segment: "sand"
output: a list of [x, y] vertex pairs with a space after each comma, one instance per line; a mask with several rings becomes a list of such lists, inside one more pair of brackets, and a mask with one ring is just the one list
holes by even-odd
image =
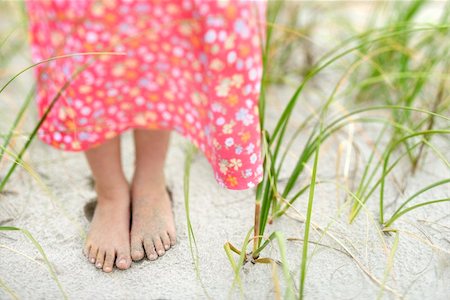
[[[272, 299], [277, 295], [272, 265], [247, 263], [240, 272], [243, 288], [242, 295], [237, 288], [231, 289], [234, 274], [223, 247], [227, 241], [240, 248], [247, 232], [253, 226], [254, 190], [240, 191], [225, 190], [216, 183], [210, 166], [201, 153], [193, 161], [191, 173], [190, 214], [198, 248], [200, 281], [197, 277], [189, 246], [183, 190], [183, 168], [187, 140], [174, 133], [166, 167], [166, 175], [173, 194], [178, 243], [157, 261], [142, 260], [125, 271], [116, 270], [108, 274], [96, 269], [82, 254], [83, 236], [90, 225], [84, 209], [96, 197], [89, 180], [89, 168], [82, 153], [70, 153], [56, 150], [38, 140], [34, 141], [24, 159], [36, 173], [34, 177], [19, 167], [7, 186], [5, 195], [0, 196], [0, 225], [26, 228], [40, 244], [54, 268], [65, 292], [70, 299], [232, 299], [242, 297], [246, 299]], [[343, 193], [332, 184], [317, 185], [312, 219], [321, 229], [330, 225], [328, 231], [335, 239], [328, 235], [324, 237], [312, 229], [310, 239], [319, 244], [310, 244], [305, 293], [306, 299], [376, 299], [448, 299], [450, 294], [450, 203], [438, 204], [420, 208], [405, 215], [393, 225], [400, 233], [391, 273], [385, 277], [390, 251], [394, 244], [395, 236], [382, 235], [376, 228], [378, 205], [376, 195], [368, 203], [368, 212], [363, 211], [352, 225], [347, 223], [348, 209], [339, 214], [339, 208], [343, 203]], [[4, 284], [20, 299], [61, 299], [63, 295], [49, 272], [40, 253], [21, 232], [0, 232], [0, 287]], [[389, 217], [400, 201], [431, 182], [450, 177], [450, 169], [429, 154], [414, 177], [399, 171], [388, 186], [387, 203], [395, 202], [386, 213]], [[291, 210], [287, 216], [268, 226], [266, 232], [281, 231], [286, 238], [298, 239], [286, 241], [288, 267], [294, 279], [294, 285], [298, 290], [304, 224], [299, 220], [306, 210], [307, 198], [307, 193], [294, 204], [298, 214]], [[336, 172], [337, 146], [347, 138], [348, 129], [323, 144], [320, 158], [318, 178], [334, 180], [343, 174]], [[2, 133], [8, 128], [12, 118], [6, 111], [18, 111], [11, 105], [17, 95], [23, 96], [32, 77], [26, 73], [19, 82], [11, 87], [0, 104], [1, 119], [8, 120], [0, 125]], [[272, 124], [293, 89], [283, 86], [274, 86], [269, 92], [273, 107], [268, 114], [268, 123]], [[131, 179], [133, 160], [133, 146], [130, 131], [123, 135], [123, 161], [127, 177]], [[364, 157], [369, 153], [367, 143], [376, 136], [377, 129], [356, 126], [354, 130]], [[449, 197], [448, 185], [433, 190], [420, 199], [435, 199]], [[262, 252], [261, 257], [280, 259], [277, 244], [272, 244]], [[448, 141], [437, 139], [433, 141], [449, 160], [450, 146]], [[307, 129], [299, 137], [292, 153], [298, 155], [308, 133]], [[320, 98], [322, 90], [303, 97], [311, 103]], [[33, 108], [27, 118], [28, 130], [34, 122], [36, 113]], [[280, 281], [282, 294], [286, 283], [279, 268], [276, 273]], [[304, 105], [296, 114], [299, 123], [307, 113]], [[18, 56], [16, 64], [26, 66], [27, 57]], [[0, 299], [8, 299], [12, 296], [0, 288]], [[309, 181], [309, 173], [307, 167], [301, 186]], [[402, 187], [405, 193], [396, 199], [396, 191]], [[288, 166], [293, 160], [293, 156], [288, 156]], [[286, 170], [282, 173], [284, 178], [290, 173]], [[383, 291], [380, 287], [383, 282], [387, 285]]]
[[[228, 241], [240, 247], [246, 233], [253, 225], [254, 191], [228, 191], [218, 186], [208, 163], [202, 154], [197, 155], [192, 165], [190, 210], [192, 223], [199, 251], [200, 273], [205, 291], [197, 280], [188, 240], [183, 191], [183, 166], [187, 141], [175, 133], [172, 140], [166, 168], [166, 175], [173, 194], [178, 243], [162, 257], [153, 262], [146, 260], [133, 264], [129, 270], [107, 274], [94, 268], [82, 254], [82, 236], [80, 230], [86, 231], [89, 224], [84, 207], [96, 196], [90, 185], [89, 170], [83, 154], [57, 151], [37, 139], [25, 158], [54, 196], [48, 196], [45, 188], [20, 168], [7, 187], [9, 193], [0, 199], [0, 219], [3, 224], [27, 229], [41, 245], [57, 271], [58, 277], [69, 298], [78, 299], [179, 299], [206, 298], [223, 299], [229, 296], [233, 273], [222, 246]], [[305, 294], [308, 299], [368, 299], [375, 298], [380, 292], [379, 284], [375, 283], [368, 274], [382, 282], [390, 249], [395, 236], [382, 236], [386, 250], [367, 214], [361, 213], [354, 224], [348, 225], [345, 213], [338, 217], [336, 190], [333, 185], [318, 184], [312, 221], [324, 228], [330, 222], [334, 222], [330, 230], [346, 247], [326, 237], [319, 242], [327, 246], [317, 247], [308, 269]], [[394, 225], [401, 231], [392, 274], [385, 281], [394, 292], [385, 291], [382, 297], [388, 299], [404, 296], [408, 299], [446, 299], [450, 293], [450, 225], [448, 204], [438, 204], [413, 211]], [[61, 298], [62, 294], [43, 263], [42, 257], [26, 237], [18, 232], [7, 232], [0, 235], [1, 279], [21, 299]], [[244, 288], [243, 295], [247, 299], [274, 298], [274, 287], [271, 265], [248, 263], [241, 272]], [[430, 158], [418, 175], [408, 179], [408, 186], [413, 190], [449, 171]], [[285, 217], [269, 226], [267, 233], [278, 229], [288, 238], [303, 238], [304, 223]], [[302, 242], [298, 241], [287, 241], [288, 265], [298, 287], [299, 270]], [[133, 147], [130, 131], [123, 135], [123, 160], [128, 179], [132, 175]], [[333, 151], [328, 151], [325, 143], [321, 166], [319, 178], [333, 178]], [[275, 244], [262, 252], [262, 257], [280, 258]], [[302, 197], [295, 206], [303, 215], [306, 207], [306, 197]], [[448, 196], [449, 189], [441, 188], [433, 192], [434, 198]], [[320, 236], [312, 231], [311, 239], [317, 241]], [[235, 288], [230, 297], [239, 297], [239, 291]], [[0, 290], [1, 299], [9, 297], [4, 290]], [[372, 202], [371, 211], [376, 212], [376, 202]], [[283, 288], [284, 284], [282, 273], [278, 273]], [[350, 251], [353, 258], [342, 252]], [[310, 255], [314, 247], [311, 243]]]

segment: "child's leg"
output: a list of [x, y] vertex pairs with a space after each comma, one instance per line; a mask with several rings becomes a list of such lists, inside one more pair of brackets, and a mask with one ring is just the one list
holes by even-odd
[[106, 272], [111, 272], [115, 261], [118, 268], [123, 269], [129, 268], [131, 264], [129, 231], [130, 221], [130, 191], [129, 186], [122, 169], [120, 153], [120, 136], [117, 136], [112, 139], [97, 147], [87, 150], [85, 154], [93, 174], [97, 196], [97, 204], [86, 242], [84, 252], [89, 258], [90, 262], [95, 263], [96, 267], [101, 268]]
[[171, 205], [170, 197], [167, 192], [164, 174], [164, 165], [170, 137], [170, 131], [164, 130], [150, 130], [136, 129], [134, 133], [136, 152], [135, 171], [131, 187], [132, 203], [131, 255], [133, 260], [139, 260], [143, 258], [145, 252], [151, 261], [162, 255], [176, 242], [175, 227]]

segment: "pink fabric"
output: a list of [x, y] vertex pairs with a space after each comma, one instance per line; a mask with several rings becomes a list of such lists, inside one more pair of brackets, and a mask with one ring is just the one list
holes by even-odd
[[38, 133], [41, 140], [56, 148], [69, 151], [81, 151], [94, 147], [130, 128], [165, 129], [175, 130], [192, 141], [205, 154], [213, 169], [219, 184], [230, 189], [245, 189], [255, 186], [262, 178], [261, 144], [258, 111], [257, 107], [262, 73], [261, 42], [264, 38], [264, 21], [266, 5], [265, 1], [203, 1], [199, 0], [159, 1], [113, 0], [96, 1], [86, 0], [27, 0], [32, 57], [35, 63], [55, 56], [86, 52], [116, 52], [123, 55], [104, 54], [100, 55], [89, 54], [57, 59], [39, 65], [35, 69], [38, 87], [37, 100], [39, 115], [43, 116], [53, 99], [78, 68], [86, 64], [85, 69], [75, 76], [54, 104]]

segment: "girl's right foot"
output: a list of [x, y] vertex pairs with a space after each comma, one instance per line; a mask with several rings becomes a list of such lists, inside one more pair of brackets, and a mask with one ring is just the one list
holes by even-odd
[[129, 228], [130, 226], [130, 190], [127, 181], [112, 187], [101, 187], [96, 185], [97, 196], [97, 203], [83, 251], [88, 260], [98, 268], [106, 272], [112, 272], [114, 264], [120, 269], [128, 269], [131, 265]]

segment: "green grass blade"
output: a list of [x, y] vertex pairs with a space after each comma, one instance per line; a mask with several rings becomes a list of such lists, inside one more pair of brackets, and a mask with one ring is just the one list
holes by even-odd
[[53, 266], [48, 259], [46, 254], [42, 247], [32, 235], [28, 230], [16, 227], [10, 226], [0, 226], [0, 231], [19, 231], [22, 233], [31, 241], [34, 246], [40, 253], [43, 258], [46, 265], [53, 279], [56, 283], [64, 298], [64, 299], [68, 299], [68, 297], [60, 282], [58, 278], [55, 270]]
[[414, 205], [399, 212], [393, 216], [385, 223], [385, 227], [389, 227], [393, 222], [401, 216], [405, 214], [410, 211], [420, 207], [425, 206], [432, 204], [450, 201], [450, 198], [442, 198], [444, 199], [432, 200], [428, 201]]
[[12, 126], [11, 127], [3, 143], [3, 147], [0, 150], [0, 165], [1, 163], [3, 158], [4, 152], [3, 148], [4, 149], [6, 149], [11, 139], [12, 135], [19, 123], [22, 119], [24, 114], [30, 103], [34, 95], [35, 91], [35, 85], [33, 85], [20, 109], [19, 113], [17, 114]]
[[19, 298], [13, 290], [7, 286], [5, 282], [0, 278], [0, 288], [2, 288], [11, 298], [12, 299], [19, 299]]

